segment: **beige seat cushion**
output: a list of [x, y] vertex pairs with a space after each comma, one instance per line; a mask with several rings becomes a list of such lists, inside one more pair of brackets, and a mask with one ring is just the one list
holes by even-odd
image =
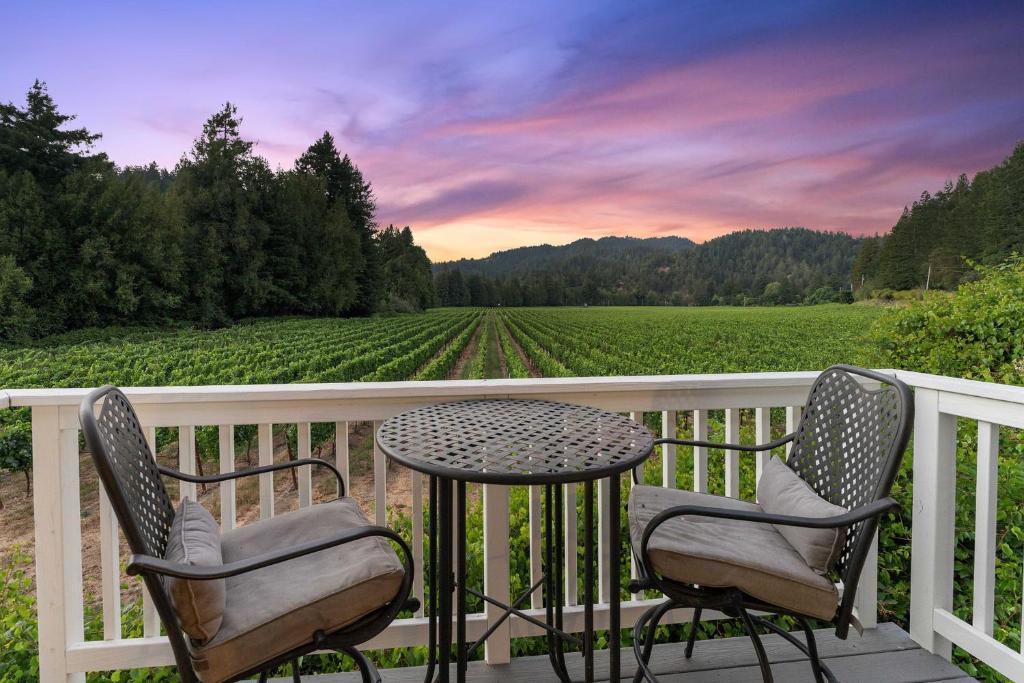
[[[222, 625], [216, 637], [206, 645], [192, 648], [193, 665], [203, 683], [219, 682], [310, 641], [316, 631], [333, 632], [386, 605], [396, 597], [404, 574], [404, 569], [390, 544], [381, 538], [367, 538], [227, 579], [227, 601]], [[353, 499], [344, 499], [312, 506], [247, 525], [222, 534], [222, 552], [224, 564], [334, 535], [346, 529], [370, 524]]]
[[[676, 582], [712, 587], [735, 587], [755, 598], [785, 609], [821, 619], [834, 617], [838, 604], [838, 591], [833, 583], [810, 568], [773, 525], [696, 516], [673, 518], [659, 527], [651, 537], [648, 549], [653, 568], [661, 575]], [[645, 528], [655, 515], [667, 508], [682, 505], [761, 511], [757, 504], [722, 497], [651, 486], [636, 486], [629, 497], [628, 512], [632, 542], [638, 553]]]
[[[224, 579], [202, 580], [191, 580], [168, 577], [166, 581], [167, 590], [182, 630], [199, 645], [209, 642], [219, 631], [226, 605], [226, 587]], [[220, 531], [219, 526], [212, 516], [201, 504], [186, 497], [182, 501], [172, 522], [164, 556], [167, 560], [197, 567], [221, 566], [222, 562]]]
[[[773, 514], [803, 517], [822, 518], [837, 516], [846, 513], [847, 509], [833, 504], [822, 498], [795, 472], [777, 456], [773, 456], [765, 468], [757, 487], [757, 500], [764, 511]], [[839, 558], [846, 540], [847, 531], [845, 527], [819, 529], [786, 525], [775, 525], [779, 532], [801, 556], [810, 567], [820, 574], [827, 574]]]

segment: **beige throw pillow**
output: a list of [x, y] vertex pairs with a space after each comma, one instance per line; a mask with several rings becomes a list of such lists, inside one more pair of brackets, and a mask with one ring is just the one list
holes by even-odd
[[[823, 518], [839, 515], [848, 512], [845, 508], [833, 504], [822, 498], [782, 460], [774, 455], [767, 465], [757, 486], [758, 502], [766, 513], [793, 516]], [[827, 574], [838, 559], [846, 539], [846, 527], [819, 529], [782, 525], [773, 525], [801, 556], [810, 567], [820, 574]]]
[[[168, 594], [182, 628], [198, 646], [210, 641], [217, 633], [222, 623], [226, 600], [226, 588], [224, 579], [204, 580], [186, 580], [170, 577], [167, 581]], [[185, 498], [180, 505], [170, 528], [170, 534], [165, 554], [166, 560], [195, 566], [219, 566], [223, 564], [221, 549], [219, 526], [209, 512], [199, 503]]]

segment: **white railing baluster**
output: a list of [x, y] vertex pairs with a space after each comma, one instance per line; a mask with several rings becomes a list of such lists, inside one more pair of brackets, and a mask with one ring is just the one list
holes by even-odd
[[[676, 488], [676, 448], [675, 444], [664, 444], [661, 446], [662, 452], [662, 486], [670, 488]], [[662, 438], [677, 438], [677, 415], [675, 411], [662, 411]]]
[[[785, 424], [786, 434], [791, 434], [797, 429], [802, 413], [802, 407], [798, 406], [790, 406], [786, 408], [786, 420]], [[792, 442], [785, 444], [785, 453], [788, 456], [792, 448]]]
[[[770, 408], [757, 408], [755, 411], [755, 439], [758, 444], [768, 443], [771, 439]], [[755, 488], [760, 479], [766, 465], [771, 457], [770, 451], [760, 451], [755, 454], [756, 461]]]
[[349, 423], [347, 422], [335, 422], [335, 428], [336, 432], [335, 439], [335, 450], [336, 466], [342, 476], [346, 495], [351, 495], [349, 485]]
[[[307, 507], [311, 505], [313, 500], [312, 481], [312, 466], [303, 466], [298, 468], [298, 495], [300, 507]], [[312, 454], [311, 439], [311, 426], [309, 422], [301, 422], [296, 425], [297, 429], [297, 458], [302, 459], [310, 459]]]
[[578, 591], [577, 560], [578, 540], [576, 496], [577, 492], [576, 484], [564, 484], [564, 508], [563, 512], [564, 522], [564, 539], [565, 543], [564, 554], [565, 584], [565, 605], [578, 605]]
[[373, 424], [373, 459], [374, 489], [375, 523], [382, 526], [386, 524], [386, 485], [387, 463], [385, 455], [377, 443], [376, 434], [382, 422], [377, 420]]
[[[178, 433], [179, 471], [186, 474], [195, 475], [196, 442], [194, 426], [188, 425], [178, 427]], [[197, 488], [195, 483], [179, 481], [179, 501], [187, 497], [193, 501], [197, 500]]]
[[[644, 463], [635, 468], [630, 474], [630, 491], [639, 482], [641, 486], [644, 482]], [[634, 554], [630, 551], [630, 575], [631, 579], [637, 579], [639, 572], [639, 568]], [[644, 416], [643, 412], [630, 412], [630, 419], [642, 425], [644, 422]], [[630, 593], [630, 601], [639, 601], [642, 597], [642, 592], [640, 593]], [[622, 514], [626, 514], [624, 509]]]
[[993, 635], [994, 615], [994, 589], [995, 575], [997, 490], [999, 440], [999, 426], [986, 422], [978, 422], [975, 534], [975, 549], [973, 587], [973, 626], [988, 635]]
[[[274, 492], [274, 473], [264, 473], [259, 475], [259, 486], [260, 516], [262, 520], [274, 516], [275, 499]], [[268, 423], [258, 424], [258, 466], [264, 466], [274, 464], [273, 425]]]
[[[143, 622], [143, 637], [152, 637], [160, 635], [160, 620], [151, 596], [144, 582], [142, 582]], [[152, 453], [154, 454], [154, 459], [157, 451], [156, 427], [146, 427], [144, 430], [146, 440]]]
[[910, 627], [911, 637], [924, 648], [947, 659], [951, 658], [951, 642], [935, 631], [935, 610], [951, 611], [953, 598], [953, 570], [956, 464], [956, 417], [939, 412], [939, 391], [919, 387], [915, 394], [912, 545]]
[[[728, 449], [725, 452], [725, 495], [734, 498], [738, 498], [740, 494], [740, 466], [739, 451]], [[725, 413], [725, 443], [739, 444], [740, 439], [740, 408], [726, 408]]]
[[[484, 559], [484, 593], [504, 604], [510, 603], [509, 562], [509, 489], [503, 486], [483, 485]], [[507, 619], [491, 635], [485, 642], [485, 661], [489, 664], [506, 664], [510, 662], [511, 624]], [[504, 610], [490, 603], [485, 604], [485, 614], [489, 625], [502, 616]]]
[[85, 683], [85, 673], [70, 673], [65, 653], [69, 646], [84, 641], [79, 458], [77, 429], [60, 429], [60, 413], [57, 407], [42, 406], [32, 408], [33, 500], [35, 531], [36, 588], [38, 621], [39, 673], [41, 683]]
[[[529, 486], [528, 490], [529, 542], [530, 574], [530, 586], [535, 585], [541, 578], [543, 570], [543, 551], [541, 525], [543, 520], [541, 503], [544, 490], [542, 486]], [[540, 609], [543, 605], [543, 593], [540, 589], [531, 593], [531, 607]]]
[[415, 569], [413, 580], [413, 596], [420, 601], [420, 607], [416, 612], [416, 616], [424, 616], [424, 542], [423, 505], [423, 475], [416, 471], [410, 470], [411, 476], [412, 520], [412, 550]]
[[120, 562], [119, 529], [117, 519], [105, 489], [101, 485], [99, 489], [100, 511], [100, 530], [103, 630], [105, 640], [115, 640], [122, 638], [120, 576]]
[[[228, 480], [220, 483], [220, 496], [221, 530], [225, 531], [233, 529], [236, 525], [236, 480]], [[219, 465], [221, 473], [230, 473], [235, 471], [234, 446], [234, 427], [230, 425], [220, 425], [218, 429], [219, 442], [218, 446], [219, 454]]]
[[[703, 446], [694, 446], [693, 451], [693, 491], [700, 493], [708, 493], [708, 448]], [[693, 410], [693, 420], [694, 428], [693, 439], [703, 441], [708, 440], [708, 411], [703, 409]]]

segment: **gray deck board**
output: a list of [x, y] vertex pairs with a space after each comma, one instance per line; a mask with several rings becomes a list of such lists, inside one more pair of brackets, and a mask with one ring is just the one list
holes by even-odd
[[[931, 681], [973, 681], [954, 665], [922, 649], [900, 628], [892, 624], [883, 624], [859, 637], [855, 633], [846, 641], [837, 640], [831, 630], [815, 631], [821, 656], [841, 681], [869, 681], [881, 683], [923, 683]], [[692, 660], [685, 659], [682, 645], [674, 643], [656, 646], [651, 666], [663, 683], [706, 683], [724, 681], [740, 683], [762, 681], [751, 642], [747, 637], [698, 641]], [[467, 679], [473, 683], [539, 683], [554, 679], [547, 656], [515, 658], [510, 665], [488, 666], [481, 662], [470, 662]], [[810, 665], [798, 650], [777, 635], [762, 637], [776, 681], [812, 681]], [[425, 673], [425, 667], [380, 670], [385, 683], [422, 683]], [[312, 679], [318, 683], [357, 683], [360, 679], [356, 673], [317, 676]], [[598, 681], [607, 681], [609, 672], [607, 650], [595, 655], [595, 673]], [[632, 649], [621, 653], [623, 680], [631, 680], [635, 665]], [[574, 679], [582, 679], [582, 658], [577, 654], [567, 654], [565, 660]], [[284, 683], [291, 680], [277, 679]]]

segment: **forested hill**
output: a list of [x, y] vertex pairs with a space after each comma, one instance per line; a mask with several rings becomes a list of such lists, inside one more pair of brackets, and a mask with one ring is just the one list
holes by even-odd
[[455, 268], [465, 274], [474, 273], [493, 278], [530, 272], [547, 271], [555, 272], [567, 267], [572, 268], [578, 266], [588, 268], [620, 264], [624, 261], [639, 261], [657, 253], [674, 253], [692, 248], [696, 245], [691, 240], [676, 236], [641, 238], [608, 236], [598, 239], [583, 238], [566, 245], [556, 246], [547, 244], [523, 247], [493, 253], [485, 258], [461, 260], [434, 264], [434, 272]]
[[928, 286], [932, 288], [954, 288], [971, 270], [969, 261], [985, 264], [999, 263], [1015, 252], [1024, 254], [1024, 143], [1020, 143], [1009, 157], [992, 169], [978, 173], [972, 181], [962, 174], [956, 183], [948, 182], [942, 190], [933, 195], [926, 191], [911, 207], [906, 208], [889, 234], [865, 240], [855, 262], [853, 277], [859, 292], [865, 296], [882, 289], [903, 290]]
[[[581, 240], [565, 247], [531, 247], [497, 253], [485, 259], [458, 261], [435, 265], [435, 286], [440, 305], [724, 305], [777, 304], [835, 301], [849, 296], [851, 266], [860, 241], [846, 234], [820, 232], [799, 228], [739, 231], [696, 245], [683, 238]], [[611, 240], [603, 250], [600, 245]]]

